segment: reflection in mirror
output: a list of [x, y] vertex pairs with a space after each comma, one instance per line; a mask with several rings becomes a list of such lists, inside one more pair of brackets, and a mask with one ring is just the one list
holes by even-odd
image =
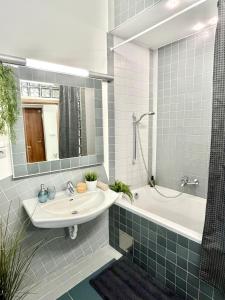
[[21, 81], [21, 95], [24, 123], [27, 162], [31, 163], [43, 161], [48, 161], [73, 157], [90, 155], [95, 154], [95, 97], [93, 88], [87, 88], [73, 87], [28, 81]]

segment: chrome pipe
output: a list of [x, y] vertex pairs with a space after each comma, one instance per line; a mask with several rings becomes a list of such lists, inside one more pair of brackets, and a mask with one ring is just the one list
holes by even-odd
[[135, 164], [137, 157], [137, 127], [136, 129], [137, 123], [137, 118], [134, 112], [132, 116], [133, 122], [133, 159], [132, 163]]
[[25, 58], [15, 57], [17, 56], [12, 56], [8, 55], [0, 54], [0, 62], [8, 64], [23, 66], [26, 66], [26, 60]]
[[111, 75], [102, 73], [94, 72], [90, 71], [89, 73], [89, 77], [92, 78], [102, 80], [108, 82], [110, 82], [114, 80], [114, 77]]

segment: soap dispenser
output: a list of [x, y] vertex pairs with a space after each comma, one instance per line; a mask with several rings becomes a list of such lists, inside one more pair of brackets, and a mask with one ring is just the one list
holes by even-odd
[[48, 193], [47, 189], [46, 189], [44, 184], [41, 184], [41, 188], [38, 194], [38, 199], [40, 203], [44, 203], [47, 202], [48, 198]]

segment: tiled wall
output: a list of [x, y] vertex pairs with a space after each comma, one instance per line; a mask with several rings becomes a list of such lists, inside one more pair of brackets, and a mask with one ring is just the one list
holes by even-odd
[[151, 8], [162, 0], [114, 0], [114, 21], [115, 27], [118, 26], [124, 22], [128, 19], [134, 16], [142, 11], [147, 8]]
[[[150, 59], [149, 50], [131, 43], [129, 43], [114, 51], [114, 84], [115, 132], [115, 178], [123, 181], [133, 187], [144, 186], [147, 182], [147, 177], [140, 154], [139, 148], [138, 148], [136, 164], [132, 164], [133, 156], [133, 129], [132, 116], [134, 112], [139, 117], [140, 115], [149, 111], [149, 73]], [[143, 145], [145, 158], [148, 165], [148, 126], [149, 118], [147, 117], [141, 122], [140, 129], [140, 134]], [[117, 37], [114, 41], [116, 43], [120, 41]]]
[[[39, 241], [44, 239], [48, 242], [53, 239], [55, 239], [40, 250], [35, 257], [32, 266], [32, 274], [36, 280], [42, 279], [50, 273], [60, 268], [66, 267], [72, 264], [76, 264], [77, 260], [87, 255], [91, 254], [99, 248], [108, 244], [108, 212], [106, 212], [92, 221], [78, 226], [78, 236], [76, 240], [65, 239], [65, 234], [64, 229], [40, 229], [36, 228], [31, 225], [27, 228], [27, 233], [24, 245], [28, 247]], [[28, 217], [21, 206], [22, 200], [36, 197], [40, 188], [40, 184], [43, 183], [47, 186], [54, 185], [59, 192], [66, 188], [66, 183], [69, 179], [75, 184], [83, 179], [83, 174], [89, 170], [93, 170], [97, 172], [101, 180], [107, 182], [104, 166], [100, 166], [87, 169], [80, 169], [45, 175], [14, 180], [10, 176], [0, 181], [0, 217], [6, 218], [10, 204], [11, 202], [10, 216], [9, 220], [10, 228], [21, 226], [20, 222]]]
[[[31, 163], [27, 165], [26, 155], [24, 131], [22, 110], [20, 110], [20, 114], [17, 122], [15, 126], [16, 138], [16, 142], [12, 144], [12, 148], [14, 172], [14, 176], [18, 177], [43, 173], [53, 172], [67, 169], [99, 164], [103, 162], [103, 126], [102, 103], [102, 84], [101, 80], [80, 77], [33, 69], [24, 67], [15, 68], [15, 75], [16, 75], [19, 88], [19, 79], [36, 81], [41, 82], [53, 83], [59, 85], [61, 84], [66, 85], [80, 87], [93, 88], [95, 96], [95, 121], [96, 125], [95, 134], [95, 144], [96, 154], [73, 158], [63, 159], [47, 162]], [[18, 90], [18, 96], [20, 99], [20, 94]]]
[[207, 194], [208, 171], [210, 148], [211, 127], [212, 91], [213, 57], [215, 29], [208, 29], [197, 34], [159, 49], [158, 56], [158, 107], [157, 130], [157, 169], [156, 176], [158, 184], [178, 190], [181, 177], [185, 175], [198, 178], [200, 183], [198, 187], [190, 187], [185, 189], [186, 193], [194, 194], [205, 198]]
[[198, 278], [199, 268], [200, 244], [190, 240], [167, 229], [115, 205], [110, 208], [109, 215], [109, 235], [110, 245], [125, 255], [119, 247], [119, 229], [134, 237], [134, 246], [131, 250], [129, 256], [132, 260], [158, 279], [161, 283], [170, 288], [185, 299], [196, 300], [223, 300], [224, 296], [220, 292]]

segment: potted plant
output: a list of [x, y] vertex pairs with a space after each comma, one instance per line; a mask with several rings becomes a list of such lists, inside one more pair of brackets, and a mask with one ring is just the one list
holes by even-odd
[[120, 181], [115, 181], [115, 183], [109, 186], [111, 190], [112, 190], [118, 193], [122, 193], [122, 196], [127, 199], [131, 201], [132, 201], [133, 197], [133, 195], [131, 191], [129, 186], [126, 184]]
[[13, 299], [21, 300], [34, 293], [33, 289], [37, 287], [38, 285], [36, 278], [31, 276], [31, 264], [35, 256], [40, 249], [55, 240], [64, 237], [64, 236], [55, 237], [48, 240], [45, 238], [31, 245], [27, 246], [26, 241], [27, 230], [30, 225], [29, 219], [25, 219], [25, 221], [21, 223], [21, 217], [20, 215], [12, 228], [9, 222], [11, 203], [10, 204], [6, 220], [0, 217], [0, 299], [3, 300], [15, 300]]
[[92, 191], [96, 190], [97, 182], [97, 180], [98, 176], [96, 172], [89, 172], [85, 174], [85, 183], [86, 181], [88, 191]]
[[12, 140], [15, 140], [15, 135], [14, 126], [17, 119], [19, 113], [17, 101], [17, 89], [16, 82], [14, 76], [13, 69], [8, 66], [7, 66], [0, 64], [0, 135], [3, 135], [9, 133]]
[[5, 225], [1, 219], [0, 224], [0, 299], [7, 300], [19, 299], [23, 299], [32, 292], [31, 291], [34, 287], [34, 280], [33, 282], [28, 274], [30, 269], [32, 261], [35, 255], [39, 248], [43, 245], [43, 241], [34, 244], [33, 246], [26, 248], [24, 246], [26, 222], [19, 227], [17, 223], [17, 228], [9, 232], [9, 228], [8, 219]]

